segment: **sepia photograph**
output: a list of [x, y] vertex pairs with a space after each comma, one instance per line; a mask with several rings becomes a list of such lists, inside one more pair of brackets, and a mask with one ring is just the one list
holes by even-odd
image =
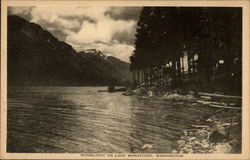
[[[28, 153], [45, 154], [71, 154], [76, 153], [90, 156], [109, 153], [111, 158], [119, 157], [136, 158], [144, 155], [148, 158], [163, 158], [161, 154], [178, 156], [189, 155], [227, 155], [243, 155], [244, 142], [249, 144], [249, 136], [244, 140], [243, 126], [249, 125], [249, 117], [244, 118], [248, 122], [243, 122], [243, 113], [249, 113], [249, 108], [244, 101], [249, 97], [244, 97], [244, 88], [243, 77], [248, 78], [243, 71], [245, 62], [249, 64], [248, 58], [244, 59], [243, 48], [245, 42], [243, 37], [246, 32], [243, 23], [244, 15], [242, 6], [219, 6], [143, 5], [81, 5], [31, 5], [6, 5], [6, 52], [1, 51], [1, 69], [3, 69], [3, 53], [5, 54], [5, 62], [6, 76], [1, 71], [1, 101], [6, 102], [6, 126], [5, 153], [10, 154]], [[2, 98], [4, 86], [6, 93], [6, 99]], [[249, 133], [249, 126], [244, 130]], [[2, 80], [5, 76], [5, 87]]]

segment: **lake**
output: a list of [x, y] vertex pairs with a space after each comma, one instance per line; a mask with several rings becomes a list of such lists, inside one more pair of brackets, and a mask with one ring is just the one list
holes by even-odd
[[[119, 92], [112, 93], [104, 92], [98, 92], [98, 90], [104, 90], [108, 87], [8, 87], [7, 136], [7, 152], [16, 153], [118, 153], [171, 153], [175, 142], [179, 137], [179, 133], [184, 129], [188, 128], [193, 124], [212, 113], [211, 109], [201, 107], [194, 105], [190, 102], [189, 103], [144, 99], [134, 96], [124, 96]], [[150, 149], [143, 149], [142, 145], [149, 144], [154, 147]]]

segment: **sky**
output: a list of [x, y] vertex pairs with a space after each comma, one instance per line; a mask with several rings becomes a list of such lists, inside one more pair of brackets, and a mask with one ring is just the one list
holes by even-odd
[[97, 6], [83, 6], [85, 7], [77, 6], [79, 7], [73, 6], [64, 7], [58, 6], [34, 6], [30, 7], [18, 6], [13, 6], [8, 8], [8, 15], [17, 15], [31, 22], [38, 24], [42, 27], [47, 30], [55, 36], [58, 40], [63, 41], [69, 44], [77, 51], [82, 51], [86, 49], [91, 49], [93, 48], [101, 50], [105, 55], [109, 56], [113, 56], [118, 58], [124, 61], [129, 62], [129, 57], [134, 49], [134, 43], [137, 23], [142, 7], [119, 7]]

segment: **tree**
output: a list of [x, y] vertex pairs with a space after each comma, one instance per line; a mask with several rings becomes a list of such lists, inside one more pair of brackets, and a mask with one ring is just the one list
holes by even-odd
[[[218, 62], [222, 58], [225, 62], [225, 68], [224, 72], [227, 78], [230, 78], [232, 74], [241, 72], [241, 49], [241, 19], [242, 12], [240, 8], [231, 8], [227, 7], [223, 8], [215, 7], [144, 7], [142, 10], [137, 29], [135, 45], [135, 50], [131, 58], [131, 68], [135, 70], [143, 70], [144, 81], [148, 81], [148, 76], [151, 84], [157, 82], [158, 84], [162, 83], [162, 78], [167, 75], [162, 76], [162, 71], [168, 66], [174, 81], [178, 82], [182, 77], [183, 71], [181, 67], [181, 61], [184, 54], [188, 56], [188, 63], [189, 73], [191, 76], [191, 68], [197, 70], [199, 75], [209, 83], [215, 81], [215, 73]], [[194, 66], [194, 55], [198, 55], [198, 66]]]

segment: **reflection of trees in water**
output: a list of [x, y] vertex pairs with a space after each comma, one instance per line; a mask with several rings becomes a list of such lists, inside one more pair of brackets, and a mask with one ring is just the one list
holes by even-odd
[[[141, 100], [136, 100], [131, 103], [135, 103], [131, 105], [136, 107], [133, 111], [133, 132], [130, 133], [131, 137], [132, 137], [138, 141], [133, 144], [131, 144], [131, 151], [134, 152], [167, 152], [170, 145], [170, 141], [176, 138], [177, 138], [177, 136], [178, 130], [175, 129], [167, 126], [166, 124], [167, 118], [167, 109], [164, 105], [160, 104], [156, 104], [149, 101], [151, 100], [145, 100], [139, 99]], [[141, 147], [145, 144], [153, 144], [153, 146], [152, 150], [142, 150]], [[162, 139], [164, 139], [167, 141], [162, 141]], [[161, 146], [166, 145], [163, 147]]]
[[[164, 153], [171, 152], [171, 148], [173, 141], [179, 138], [179, 134], [182, 130], [186, 129], [192, 125], [196, 123], [197, 120], [202, 119], [202, 117], [208, 115], [209, 111], [208, 109], [203, 109], [199, 110], [198, 108], [194, 107], [190, 104], [188, 102], [181, 105], [175, 105], [175, 102], [166, 101], [162, 102], [155, 100], [145, 99], [141, 99], [137, 100], [135, 98], [132, 102], [135, 107], [133, 110], [133, 130], [130, 134], [133, 138], [137, 140], [136, 142], [130, 144], [131, 152], [149, 152]], [[153, 149], [144, 150], [140, 148], [145, 144], [153, 144]]]

